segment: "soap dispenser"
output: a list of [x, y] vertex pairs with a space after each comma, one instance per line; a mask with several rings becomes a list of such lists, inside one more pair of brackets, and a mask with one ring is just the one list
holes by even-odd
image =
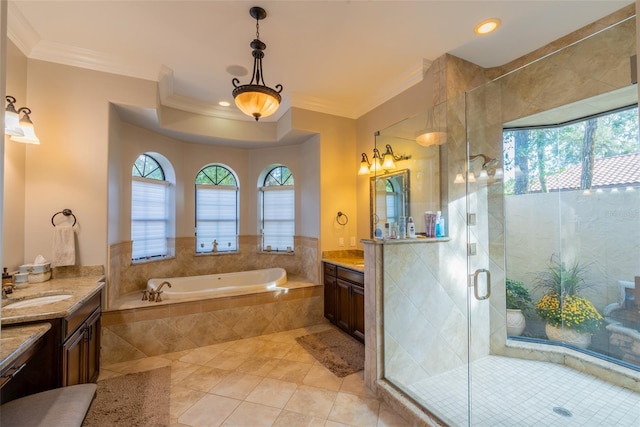
[[415, 225], [412, 217], [409, 217], [408, 219], [407, 230], [409, 239], [410, 238], [416, 238], [415, 227]]

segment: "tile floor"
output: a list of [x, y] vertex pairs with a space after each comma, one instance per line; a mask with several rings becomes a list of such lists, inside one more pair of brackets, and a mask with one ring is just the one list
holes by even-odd
[[[494, 356], [488, 356], [474, 362], [471, 368], [472, 388], [472, 425], [476, 427], [517, 426], [640, 426], [640, 394], [562, 365], [553, 363]], [[467, 368], [465, 366], [414, 384], [409, 387], [410, 393], [420, 402], [427, 402], [442, 419], [455, 426], [468, 425]], [[570, 411], [571, 417], [563, 416], [553, 411], [559, 407]]]
[[171, 366], [170, 421], [173, 426], [233, 426], [250, 427], [273, 426], [287, 427], [306, 426], [310, 427], [321, 426], [332, 427], [349, 426], [378, 427], [406, 426], [408, 423], [364, 386], [362, 372], [339, 379], [318, 362], [295, 341], [295, 337], [334, 327], [326, 324], [311, 327], [208, 346], [190, 350], [110, 365], [102, 367], [100, 379], [167, 366]]

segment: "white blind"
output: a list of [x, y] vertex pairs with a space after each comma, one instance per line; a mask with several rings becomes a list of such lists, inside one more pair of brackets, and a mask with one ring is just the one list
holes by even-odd
[[267, 246], [271, 246], [271, 250], [286, 251], [286, 247], [294, 248], [295, 218], [295, 195], [293, 186], [280, 186], [276, 187], [263, 187], [263, 201], [262, 218], [263, 240], [263, 251]]
[[214, 239], [218, 244], [218, 252], [231, 251], [237, 251], [237, 226], [238, 216], [237, 187], [205, 185], [196, 185], [196, 252], [212, 252]]
[[167, 245], [167, 229], [168, 221], [167, 190], [169, 184], [165, 181], [151, 180], [139, 178], [132, 178], [131, 228], [131, 238], [133, 242], [132, 255], [133, 260], [155, 257], [166, 256], [168, 252]]

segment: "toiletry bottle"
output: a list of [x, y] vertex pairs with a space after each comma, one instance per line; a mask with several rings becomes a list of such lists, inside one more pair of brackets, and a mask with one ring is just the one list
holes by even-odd
[[407, 232], [406, 217], [402, 216], [399, 217], [398, 230], [398, 234], [397, 238], [400, 239], [406, 239], [407, 235]]
[[12, 282], [12, 275], [8, 273], [8, 269], [5, 267], [4, 269], [3, 267], [2, 281], [2, 285], [9, 284], [13, 283]]
[[445, 236], [444, 229], [444, 219], [442, 216], [441, 211], [437, 211], [436, 218], [436, 236], [434, 237], [443, 237]]
[[408, 237], [411, 238], [415, 238], [416, 236], [415, 229], [415, 225], [412, 217], [409, 217], [408, 222], [407, 228], [408, 232]]
[[386, 239], [390, 238], [391, 236], [390, 224], [387, 222], [386, 221], [385, 226], [384, 234], [383, 238]]

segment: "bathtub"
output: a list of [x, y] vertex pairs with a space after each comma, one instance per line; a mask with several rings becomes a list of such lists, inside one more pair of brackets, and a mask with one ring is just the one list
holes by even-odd
[[147, 290], [157, 290], [163, 282], [169, 282], [171, 287], [166, 285], [162, 287], [162, 300], [189, 300], [195, 298], [211, 298], [235, 295], [242, 295], [276, 290], [284, 286], [287, 282], [287, 274], [284, 268], [270, 268], [265, 269], [197, 276], [165, 278], [152, 278], [147, 281]]

